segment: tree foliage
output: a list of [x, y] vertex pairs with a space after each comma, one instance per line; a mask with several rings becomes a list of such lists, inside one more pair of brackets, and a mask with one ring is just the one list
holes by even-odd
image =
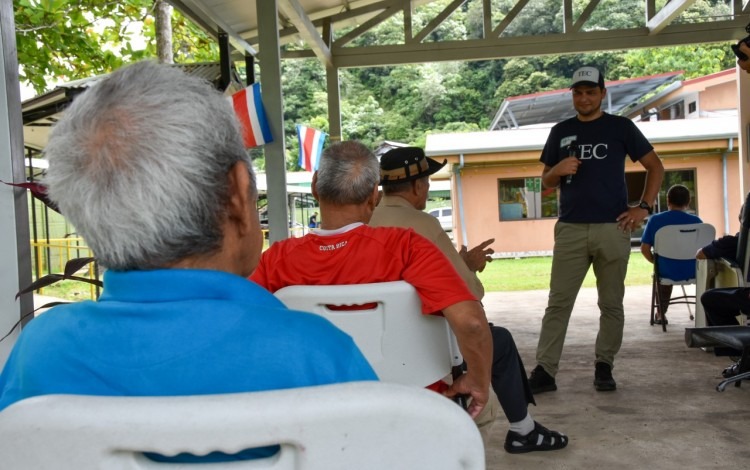
[[[21, 82], [32, 86], [38, 94], [47, 91], [59, 82], [89, 77], [111, 71], [126, 63], [156, 56], [153, 10], [153, 0], [104, 1], [100, 0], [13, 0], [19, 66], [19, 77]], [[179, 62], [214, 60], [218, 59], [218, 47], [204, 32], [175, 11], [173, 22], [175, 60]]]

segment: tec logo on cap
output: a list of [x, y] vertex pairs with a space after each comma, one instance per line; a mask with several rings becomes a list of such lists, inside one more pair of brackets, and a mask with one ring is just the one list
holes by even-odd
[[586, 66], [578, 69], [574, 72], [570, 88], [580, 85], [600, 86], [599, 87], [604, 89], [604, 79], [602, 74], [596, 67]]

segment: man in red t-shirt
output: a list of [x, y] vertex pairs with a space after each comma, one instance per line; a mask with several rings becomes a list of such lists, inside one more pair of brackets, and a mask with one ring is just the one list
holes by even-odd
[[[488, 402], [491, 370], [493, 358], [492, 340], [483, 308], [443, 253], [432, 243], [410, 229], [367, 226], [379, 198], [380, 167], [376, 158], [363, 144], [350, 141], [332, 144], [324, 153], [312, 181], [312, 194], [319, 201], [322, 222], [320, 229], [301, 238], [291, 238], [274, 244], [265, 252], [250, 279], [273, 292], [289, 285], [320, 285], [357, 284], [403, 280], [414, 286], [421, 299], [423, 314], [442, 313], [452, 328], [467, 366], [467, 373], [457, 378], [444, 394], [450, 397], [460, 394], [471, 395], [469, 410], [472, 417], [477, 417]], [[567, 438], [559, 433], [551, 433], [533, 421], [533, 431], [513, 440], [510, 450], [506, 441], [506, 450], [516, 453], [558, 448], [567, 444]], [[419, 172], [423, 170], [418, 162], [407, 167], [409, 171]]]
[[403, 280], [413, 285], [421, 298], [425, 315], [441, 312], [452, 328], [467, 366], [467, 373], [459, 377], [444, 393], [450, 398], [461, 393], [472, 397], [468, 412], [475, 418], [488, 402], [492, 353], [492, 341], [483, 308], [442, 253], [431, 243], [411, 230], [396, 228], [373, 228], [366, 225], [377, 203], [380, 172], [377, 160], [370, 150], [356, 142], [335, 143], [326, 150], [312, 181], [313, 195], [320, 202], [321, 228], [301, 238], [291, 238], [274, 244], [262, 255], [260, 263], [250, 278], [273, 293], [287, 285], [357, 284]]

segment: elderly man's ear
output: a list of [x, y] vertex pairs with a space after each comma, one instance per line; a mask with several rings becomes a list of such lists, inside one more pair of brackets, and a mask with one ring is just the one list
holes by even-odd
[[239, 161], [230, 170], [227, 177], [228, 190], [227, 219], [227, 223], [236, 228], [238, 236], [245, 236], [254, 231], [259, 230], [259, 225], [253, 222], [253, 217], [257, 218], [257, 210], [255, 206], [255, 201], [257, 196], [251, 186], [250, 172], [245, 162]]
[[379, 202], [382, 196], [380, 192], [379, 187], [378, 185], [375, 185], [368, 200], [368, 205], [371, 210], [374, 210], [377, 205]]

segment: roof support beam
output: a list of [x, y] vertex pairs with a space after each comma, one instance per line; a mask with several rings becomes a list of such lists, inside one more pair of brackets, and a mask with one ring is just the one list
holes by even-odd
[[405, 43], [413, 42], [412, 19], [412, 14], [411, 5], [409, 1], [408, 3], [404, 5], [403, 10], [404, 39]]
[[582, 28], [584, 24], [588, 21], [591, 15], [596, 8], [599, 4], [601, 0], [591, 0], [584, 9], [578, 19], [573, 26], [570, 32], [579, 32]]
[[340, 47], [360, 36], [382, 22], [403, 10], [401, 0], [392, 0], [387, 8], [369, 20], [365, 22], [358, 27], [351, 31], [334, 42], [334, 47]]
[[[313, 25], [316, 27], [322, 26], [324, 20], [328, 19], [331, 23], [335, 23], [359, 16], [368, 14], [374, 12], [383, 10], [389, 6], [393, 0], [386, 0], [381, 2], [370, 4], [362, 7], [349, 9], [339, 13], [312, 20]], [[297, 33], [296, 27], [288, 27], [280, 30], [279, 33], [280, 38], [284, 38]], [[252, 43], [257, 42], [257, 32], [252, 32], [247, 40]]]
[[468, 0], [453, 0], [445, 9], [428, 23], [412, 40], [414, 42], [420, 42], [432, 32], [441, 24], [459, 7]]
[[[192, 0], [168, 0], [168, 2], [205, 30], [211, 33], [214, 38], [218, 40], [218, 35], [217, 30], [221, 30], [226, 31], [229, 36], [231, 42], [235, 48], [246, 52], [252, 55], [257, 55], [257, 51], [243, 38], [228, 25], [217, 16], [212, 14], [210, 10], [202, 7], [205, 2], [196, 2]], [[210, 18], [210, 21], [214, 23], [215, 27], [211, 27], [203, 18]]]
[[492, 31], [492, 25], [491, 18], [492, 20], [491, 9], [491, 0], [483, 0], [483, 38], [488, 38]]
[[[0, 225], [0, 242], [4, 248], [0, 253], [0, 265], [4, 266], [0, 274], [0, 332], [7, 332], [28, 313], [33, 311], [33, 295], [29, 293], [22, 295], [17, 301], [14, 296], [21, 288], [30, 284], [32, 280], [28, 201], [27, 190], [3, 185], [0, 191], [0, 215], [3, 221]], [[21, 183], [26, 181], [26, 174], [23, 149], [23, 133], [21, 121], [21, 112], [15, 25], [13, 19], [13, 7], [11, 2], [0, 2], [0, 155], [4, 155], [0, 169], [0, 181]], [[0, 345], [0, 368], [4, 365], [12, 347], [20, 331], [19, 327]], [[26, 317], [26, 323], [32, 317]]]
[[692, 5], [697, 0], [672, 0], [664, 6], [653, 18], [649, 19], [646, 25], [650, 30], [649, 34], [654, 35], [660, 33], [664, 28], [670, 24], [672, 20], [678, 16], [686, 9]]
[[271, 131], [274, 140], [264, 145], [263, 150], [266, 162], [269, 223], [269, 243], [288, 238], [289, 231], [286, 180], [285, 140], [281, 83], [280, 52], [278, 32], [278, 12], [276, 0], [263, 0], [256, 3], [259, 28], [260, 49], [264, 52], [259, 55], [260, 81], [262, 85], [262, 99]]
[[525, 7], [529, 0], [518, 0], [515, 6], [507, 13], [505, 17], [492, 32], [491, 37], [495, 38], [499, 37], [523, 9]]
[[332, 61], [331, 52], [328, 45], [323, 40], [315, 27], [309, 19], [304, 10], [297, 0], [278, 0], [278, 7], [280, 12], [287, 16], [289, 20], [296, 28], [299, 34], [325, 66], [332, 66]]
[[[543, 35], [532, 37], [510, 37], [401, 45], [340, 48], [335, 52], [334, 61], [337, 67], [361, 67], [449, 61], [479, 60], [536, 55], [567, 54], [594, 51], [617, 50], [651, 47], [660, 47], [695, 43], [697, 34], [705, 42], [729, 41], [741, 37], [746, 21], [742, 18], [729, 21], [721, 21], [698, 24], [680, 24], [670, 25], [657, 35], [650, 35], [648, 29], [644, 28], [610, 31], [591, 31], [575, 33]], [[310, 57], [301, 53], [285, 53], [284, 58]]]

